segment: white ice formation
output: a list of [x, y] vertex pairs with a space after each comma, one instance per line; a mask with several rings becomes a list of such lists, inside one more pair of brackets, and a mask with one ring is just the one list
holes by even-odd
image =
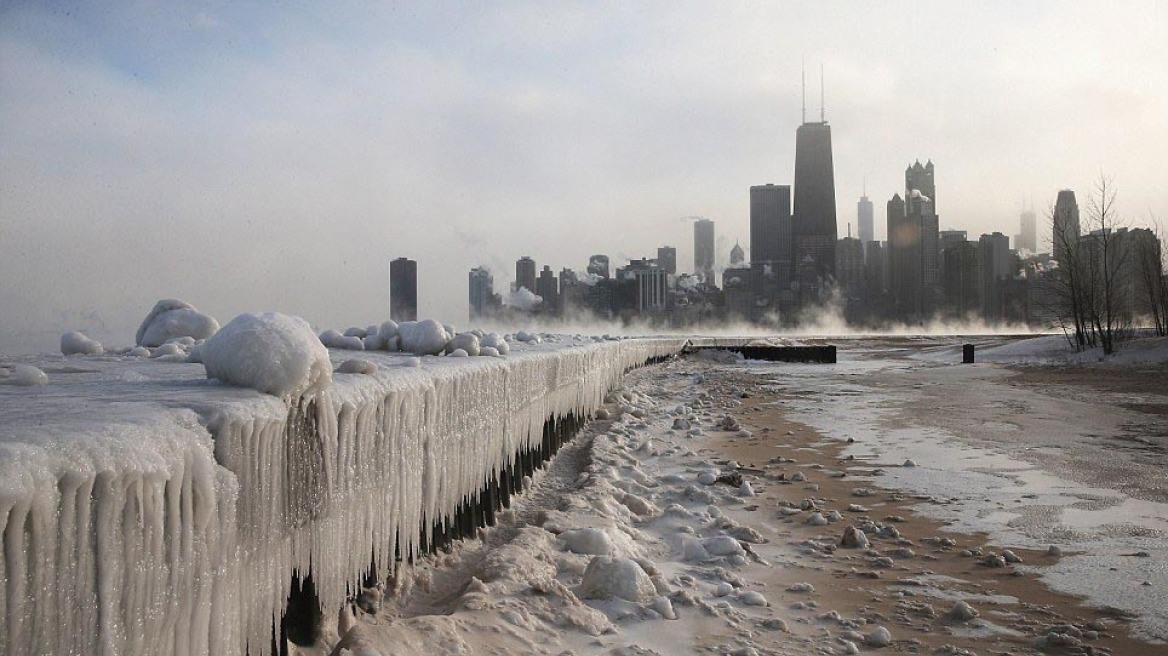
[[164, 299], [157, 302], [138, 329], [135, 343], [141, 346], [156, 347], [174, 338], [189, 337], [195, 340], [207, 339], [219, 330], [219, 324], [215, 319], [199, 311], [191, 305], [183, 301], [175, 299]]
[[296, 397], [323, 389], [330, 384], [332, 368], [327, 351], [303, 319], [276, 313], [240, 314], [204, 343], [201, 354], [207, 377], [281, 397]]
[[[76, 374], [68, 395], [41, 394], [7, 385], [0, 386], [0, 577], [2, 611], [8, 622], [0, 632], [0, 653], [167, 654], [266, 654], [289, 593], [292, 571], [311, 572], [322, 607], [338, 609], [373, 561], [384, 578], [396, 560], [419, 553], [421, 530], [446, 518], [521, 454], [539, 447], [548, 418], [592, 415], [628, 368], [681, 351], [684, 339], [654, 339], [526, 345], [505, 358], [419, 358], [376, 351], [362, 356], [378, 366], [374, 375], [341, 376], [325, 387], [332, 368], [319, 340], [304, 321], [280, 315], [240, 315], [203, 345], [206, 374], [280, 395], [260, 395], [207, 381], [202, 366], [132, 359], [86, 362], [92, 373]], [[170, 377], [141, 382], [141, 371]], [[638, 584], [631, 596], [645, 596], [651, 589]]]
[[62, 354], [67, 355], [101, 355], [105, 352], [103, 345], [97, 341], [90, 338], [78, 331], [72, 331], [62, 334], [60, 341], [60, 349]]

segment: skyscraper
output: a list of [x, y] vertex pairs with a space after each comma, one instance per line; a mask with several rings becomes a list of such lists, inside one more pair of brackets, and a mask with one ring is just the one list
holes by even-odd
[[978, 248], [981, 277], [980, 292], [982, 303], [983, 317], [988, 321], [1001, 320], [1005, 318], [1005, 301], [1003, 291], [1003, 281], [1011, 276], [1009, 238], [1000, 232], [993, 233], [981, 235]]
[[417, 321], [417, 265], [416, 261], [401, 257], [390, 262], [390, 318], [396, 322]]
[[861, 243], [866, 245], [870, 242], [874, 241], [874, 206], [865, 193], [859, 200], [857, 204], [858, 236]]
[[1073, 255], [1081, 233], [1079, 210], [1073, 190], [1060, 190], [1058, 194], [1053, 213], [1053, 222], [1052, 249], [1055, 260], [1065, 263], [1069, 259], [1067, 255]]
[[734, 247], [731, 248], [729, 259], [730, 266], [737, 266], [743, 263], [745, 259], [745, 255], [743, 250], [740, 245], [736, 242]]
[[784, 262], [789, 268], [791, 257], [791, 186], [767, 184], [750, 187], [750, 260], [755, 263], [773, 263]]
[[525, 288], [532, 293], [536, 293], [536, 263], [530, 256], [522, 256], [516, 263], [516, 275], [515, 290]]
[[493, 287], [493, 277], [485, 267], [477, 267], [470, 270], [468, 277], [469, 287], [469, 313], [471, 318], [480, 317], [490, 313], [494, 296]]
[[540, 309], [542, 312], [550, 314], [558, 312], [559, 302], [558, 304], [559, 288], [558, 282], [554, 273], [548, 265], [544, 265], [535, 284], [535, 293], [543, 299]]
[[937, 209], [934, 166], [930, 158], [923, 167], [918, 160], [905, 169], [905, 183], [906, 201], [913, 190], [917, 190], [932, 201], [933, 212], [937, 214]]
[[1015, 245], [1016, 249], [1023, 249], [1033, 253], [1037, 253], [1037, 220], [1036, 213], [1032, 210], [1024, 210], [1020, 216], [1020, 231], [1015, 240]]
[[715, 283], [714, 277], [715, 255], [715, 240], [714, 221], [706, 219], [697, 219], [694, 224], [694, 270], [704, 282], [711, 285]]
[[668, 246], [664, 246], [657, 249], [657, 256], [658, 266], [669, 275], [676, 275], [677, 271], [676, 266], [676, 248]]
[[834, 174], [830, 125], [824, 120], [818, 123], [804, 123], [797, 129], [794, 183], [793, 234], [795, 275], [800, 287], [799, 295], [802, 302], [814, 301], [824, 290], [824, 283], [835, 275], [835, 251], [838, 234], [834, 188]]

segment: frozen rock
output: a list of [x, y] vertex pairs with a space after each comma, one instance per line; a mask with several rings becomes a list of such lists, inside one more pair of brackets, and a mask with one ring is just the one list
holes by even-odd
[[370, 351], [385, 350], [385, 340], [379, 333], [375, 332], [367, 334], [362, 338], [363, 350]]
[[396, 335], [386, 339], [384, 347], [386, 351], [393, 352], [397, 352], [401, 351], [400, 337]]
[[[6, 378], [0, 378], [0, 383], [26, 387], [42, 386], [48, 384], [48, 377], [46, 373], [40, 369], [34, 366], [25, 364], [17, 364], [11, 368]], [[0, 369], [0, 374], [5, 370]]]
[[158, 346], [175, 337], [188, 336], [196, 340], [209, 338], [219, 330], [219, 324], [214, 318], [200, 312], [189, 304], [177, 299], [165, 299], [157, 302], [138, 329], [135, 342], [137, 345], [153, 347]]
[[486, 346], [486, 347], [480, 346], [479, 356], [486, 357], [500, 357], [499, 351], [493, 347]]
[[710, 559], [711, 555], [705, 548], [701, 541], [691, 538], [685, 538], [682, 542], [682, 552], [683, 560], [689, 562], [703, 562]]
[[393, 337], [398, 337], [398, 324], [394, 321], [390, 320], [382, 323], [379, 327], [377, 333], [382, 339], [386, 341]]
[[965, 601], [958, 601], [953, 607], [944, 617], [953, 622], [967, 622], [977, 617], [980, 614]]
[[502, 355], [506, 355], [509, 351], [509, 346], [506, 340], [497, 333], [488, 333], [480, 338], [480, 348], [485, 347], [490, 347], [494, 348]]
[[1053, 545], [1049, 545], [1046, 554], [1052, 557], [1061, 557], [1062, 553], [1060, 547]]
[[465, 358], [469, 356], [468, 352], [463, 349], [459, 348], [447, 353], [447, 357]]
[[151, 353], [150, 357], [153, 359], [159, 359], [167, 356], [186, 355], [179, 345], [174, 343], [166, 343], [154, 349]]
[[604, 599], [616, 597], [633, 602], [640, 602], [658, 597], [657, 591], [650, 577], [636, 561], [626, 558], [614, 558], [606, 556], [597, 556], [592, 558], [585, 570], [578, 592], [579, 596], [586, 599]]
[[860, 654], [859, 649], [857, 645], [853, 642], [845, 639], [841, 639], [841, 645], [843, 649], [843, 653], [849, 655]]
[[743, 555], [745, 551], [739, 541], [729, 536], [718, 536], [705, 539], [702, 544], [707, 552], [711, 555], [716, 556], [724, 556]]
[[726, 597], [734, 592], [734, 586], [728, 582], [722, 581], [717, 584], [713, 593], [715, 597]]
[[619, 501], [635, 514], [641, 517], [645, 517], [657, 514], [659, 511], [657, 507], [645, 499], [632, 493], [626, 493]]
[[149, 348], [141, 346], [136, 346], [129, 350], [128, 355], [134, 357], [140, 357], [147, 358], [150, 356], [151, 352]]
[[478, 356], [480, 353], [480, 345], [479, 338], [475, 335], [471, 333], [462, 333], [457, 335], [447, 344], [446, 349], [449, 354], [455, 350], [460, 349], [470, 356]]
[[792, 585], [787, 588], [787, 591], [798, 593], [805, 593], [809, 594], [814, 592], [814, 587], [812, 584], [805, 582], [801, 582]]
[[685, 419], [681, 417], [675, 417], [672, 426], [673, 430], [684, 431], [689, 430], [690, 426], [689, 422]]
[[600, 555], [609, 555], [612, 550], [612, 543], [607, 533], [600, 529], [594, 528], [583, 528], [566, 531], [559, 536], [563, 542], [566, 550], [577, 554]]
[[327, 350], [303, 319], [278, 313], [248, 314], [239, 315], [206, 341], [203, 347], [203, 362], [208, 378], [215, 378], [234, 385], [247, 387], [276, 396], [287, 398], [297, 397], [324, 389], [331, 383], [332, 370]]
[[749, 481], [744, 481], [739, 489], [739, 496], [746, 497], [755, 497], [755, 492]]
[[892, 640], [891, 634], [887, 628], [880, 626], [875, 629], [863, 639], [867, 645], [874, 647], [885, 647], [891, 644]]
[[790, 480], [794, 482], [801, 482], [806, 481], [806, 475], [802, 472], [795, 472], [792, 476]]
[[611, 416], [610, 412], [604, 408], [598, 408], [595, 413], [595, 418], [599, 420], [610, 420]]
[[853, 526], [849, 526], [845, 528], [843, 535], [839, 544], [844, 548], [867, 549], [870, 544], [864, 532]]
[[434, 320], [429, 319], [417, 322], [402, 322], [398, 327], [402, 350], [417, 355], [437, 355], [442, 353], [446, 346], [448, 340], [446, 332], [442, 325]]
[[98, 342], [90, 338], [78, 331], [71, 331], [63, 334], [60, 339], [60, 349], [63, 355], [102, 355], [104, 352], [104, 347]]
[[917, 464], [914, 460], [910, 459], [906, 459], [903, 464], [902, 466], [905, 467], [910, 468], [915, 467], [918, 465]]
[[335, 348], [345, 350], [353, 350], [364, 351], [364, 344], [361, 338], [353, 336], [346, 336], [333, 329], [329, 329], [319, 334], [319, 340], [326, 348]]
[[348, 374], [356, 374], [369, 375], [375, 373], [377, 369], [376, 365], [368, 360], [360, 359], [348, 359], [341, 364], [337, 369], [337, 373]]
[[828, 524], [828, 520], [820, 513], [816, 512], [817, 513], [813, 513], [805, 520], [807, 524], [814, 526], [823, 526]]
[[1022, 559], [1009, 549], [1003, 550], [1001, 555], [1006, 562], [1012, 564], [1018, 564], [1023, 562]]
[[751, 606], [764, 607], [770, 605], [764, 595], [756, 591], [748, 591], [740, 595], [739, 599], [744, 605]]
[[698, 482], [704, 485], [713, 485], [717, 481], [718, 473], [714, 471], [707, 471], [709, 470], [699, 473], [697, 478]]

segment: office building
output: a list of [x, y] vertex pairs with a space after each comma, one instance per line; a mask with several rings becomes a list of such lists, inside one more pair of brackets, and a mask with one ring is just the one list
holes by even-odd
[[858, 237], [862, 244], [866, 245], [874, 240], [874, 206], [865, 193], [859, 200], [857, 204], [857, 215]]
[[1020, 231], [1015, 240], [1015, 249], [1027, 251], [1032, 254], [1037, 252], [1037, 215], [1033, 210], [1026, 210], [1021, 213], [1020, 218]]
[[835, 275], [835, 253], [838, 236], [834, 184], [834, 174], [830, 126], [825, 120], [817, 123], [804, 122], [796, 131], [796, 142], [792, 233], [794, 246], [793, 259], [801, 304], [818, 300], [825, 288], [825, 282]]
[[715, 285], [714, 271], [715, 267], [715, 230], [713, 220], [699, 219], [694, 222], [694, 266], [695, 272], [703, 282], [709, 285]]
[[412, 321], [417, 321], [417, 262], [403, 257], [390, 262], [390, 318], [395, 322]]
[[515, 292], [521, 288], [525, 288], [533, 293], [536, 293], [536, 273], [537, 269], [535, 261], [530, 256], [522, 256], [516, 263], [515, 286]]
[[610, 278], [610, 261], [608, 255], [596, 254], [590, 257], [586, 272], [591, 275], [598, 276], [599, 278], [606, 279]]
[[470, 270], [468, 277], [469, 287], [469, 313], [471, 318], [486, 316], [492, 313], [494, 305], [493, 277], [485, 267], [477, 267]]
[[669, 275], [676, 275], [677, 271], [676, 262], [676, 248], [668, 246], [664, 246], [657, 249], [657, 259], [659, 267]]

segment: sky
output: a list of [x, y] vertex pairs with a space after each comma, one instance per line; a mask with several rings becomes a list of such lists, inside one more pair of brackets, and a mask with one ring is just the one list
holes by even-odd
[[749, 185], [792, 183], [795, 131], [801, 120], [801, 72], [806, 67], [808, 120], [819, 120], [821, 65], [826, 118], [832, 126], [839, 233], [855, 230], [856, 201], [865, 189], [876, 206], [876, 237], [884, 237], [885, 202], [903, 188], [903, 170], [915, 160], [935, 162], [940, 227], [1015, 235], [1025, 205], [1045, 213], [1062, 187], [1076, 190], [1081, 206], [1102, 174], [1112, 179], [1121, 216], [1134, 226], [1168, 219], [1168, 4], [1152, 2], [620, 2], [263, 3], [118, 1], [100, 2], [0, 2], [0, 353], [54, 350], [60, 333], [78, 328], [115, 345], [131, 344], [136, 326], [160, 298], [181, 298], [225, 322], [240, 312], [276, 310], [302, 316], [319, 329], [378, 323], [388, 316], [388, 261], [401, 255], [419, 261], [419, 315], [466, 325], [468, 269], [486, 264], [503, 292], [522, 254], [550, 267], [583, 270], [591, 253], [607, 253], [616, 263], [677, 246], [679, 269], [692, 270], [692, 218], [715, 220], [720, 261], [737, 240], [748, 246]]

